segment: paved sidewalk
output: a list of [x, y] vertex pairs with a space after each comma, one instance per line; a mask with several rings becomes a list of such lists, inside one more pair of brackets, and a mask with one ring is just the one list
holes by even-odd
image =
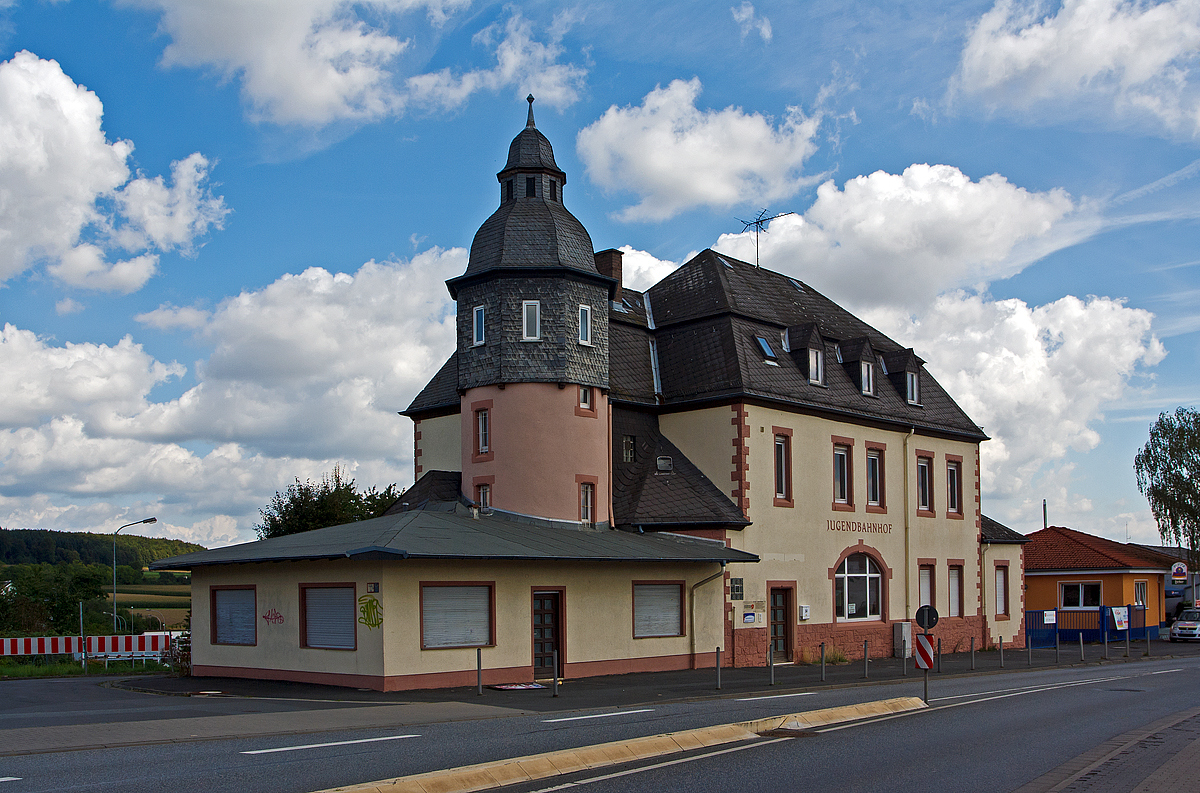
[[[922, 672], [913, 667], [913, 659], [873, 658], [865, 668], [862, 660], [826, 667], [822, 682], [820, 665], [791, 664], [774, 666], [775, 686], [771, 685], [768, 667], [721, 669], [721, 691], [716, 690], [716, 673], [714, 668], [569, 679], [561, 683], [557, 699], [549, 688], [506, 692], [485, 687], [481, 697], [474, 687], [392, 692], [381, 692], [308, 684], [228, 678], [190, 678], [156, 677], [126, 679], [110, 685], [163, 694], [194, 695], [202, 691], [217, 691], [226, 696], [309, 699], [364, 703], [465, 702], [540, 712], [607, 707], [626, 707], [648, 703], [777, 693], [833, 687], [886, 684], [918, 679]], [[1003, 671], [999, 651], [975, 652], [973, 669], [970, 653], [943, 654], [940, 671], [931, 671], [930, 678], [992, 673], [1027, 669], [1138, 662], [1145, 660], [1145, 641], [1131, 645], [1130, 658], [1124, 657], [1125, 643], [1109, 643], [1109, 658], [1102, 661], [1103, 645], [1085, 645], [1082, 663], [1078, 645], [1060, 647], [1057, 665], [1054, 650], [1005, 650]], [[1172, 644], [1156, 641], [1151, 644], [1151, 659], [1200, 656], [1200, 644]]]

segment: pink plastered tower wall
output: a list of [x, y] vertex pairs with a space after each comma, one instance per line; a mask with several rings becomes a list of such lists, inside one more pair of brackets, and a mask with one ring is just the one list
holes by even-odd
[[[600, 523], [610, 521], [610, 426], [608, 398], [597, 388], [592, 389], [593, 411], [579, 408], [579, 386], [571, 384], [561, 388], [556, 383], [520, 383], [468, 389], [461, 398], [462, 442], [462, 490], [469, 497], [474, 497], [476, 485], [484, 482], [491, 485], [491, 505], [498, 509], [560, 520], [580, 520], [580, 484], [587, 481], [594, 485], [594, 521]], [[489, 411], [489, 454], [477, 455], [476, 412], [484, 407]]]

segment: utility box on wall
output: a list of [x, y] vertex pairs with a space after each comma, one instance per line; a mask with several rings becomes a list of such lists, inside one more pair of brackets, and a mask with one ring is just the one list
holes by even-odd
[[912, 623], [907, 621], [903, 621], [894, 623], [893, 635], [894, 647], [894, 657], [913, 657]]
[[810, 609], [809, 605], [801, 604], [798, 608], [798, 620], [803, 621], [810, 619]]

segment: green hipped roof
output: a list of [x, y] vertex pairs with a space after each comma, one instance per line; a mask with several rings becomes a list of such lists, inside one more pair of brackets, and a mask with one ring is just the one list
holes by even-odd
[[449, 559], [633, 562], [758, 562], [758, 556], [729, 548], [715, 541], [664, 533], [641, 534], [604, 528], [587, 528], [569, 523], [526, 519], [497, 511], [473, 518], [469, 509], [459, 504], [451, 511], [412, 510], [363, 521], [163, 559], [152, 564], [151, 569], [188, 569], [209, 565], [346, 558], [359, 559]]

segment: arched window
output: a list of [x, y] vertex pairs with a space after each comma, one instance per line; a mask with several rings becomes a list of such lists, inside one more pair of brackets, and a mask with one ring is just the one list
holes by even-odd
[[835, 577], [835, 610], [836, 618], [841, 621], [856, 620], [881, 620], [881, 576], [879, 567], [873, 559], [863, 552], [847, 557], [837, 570]]

